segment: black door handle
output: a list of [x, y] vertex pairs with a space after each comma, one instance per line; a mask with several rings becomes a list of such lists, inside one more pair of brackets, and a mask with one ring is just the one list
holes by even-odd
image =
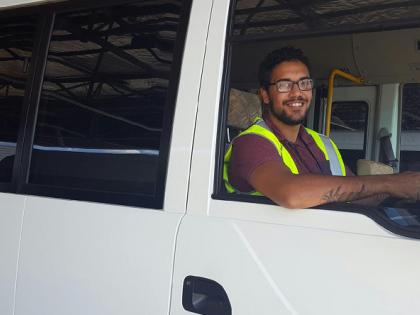
[[206, 278], [190, 276], [187, 276], [184, 280], [182, 301], [184, 309], [191, 312], [204, 315], [231, 315], [232, 311], [229, 299], [223, 287], [218, 283], [212, 280]]

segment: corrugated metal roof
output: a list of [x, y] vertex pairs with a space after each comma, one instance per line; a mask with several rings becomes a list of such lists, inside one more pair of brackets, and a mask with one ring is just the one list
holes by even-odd
[[384, 26], [401, 24], [402, 26], [420, 21], [420, 0], [408, 0], [404, 1], [392, 0], [337, 0], [333, 1], [317, 0], [308, 1], [304, 0], [238, 0], [236, 4], [233, 35], [254, 35], [272, 33], [288, 33], [310, 31], [310, 32], [335, 29], [337, 33], [341, 30], [349, 31], [353, 28], [359, 28], [363, 25], [380, 27], [382, 22]]

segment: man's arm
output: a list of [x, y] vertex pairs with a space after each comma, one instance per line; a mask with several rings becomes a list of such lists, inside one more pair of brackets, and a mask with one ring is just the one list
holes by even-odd
[[381, 194], [374, 195], [365, 198], [352, 201], [352, 204], [355, 204], [367, 206], [377, 206], [387, 198], [391, 196], [388, 194], [383, 193]]
[[395, 197], [418, 200], [420, 197], [420, 173], [414, 172], [408, 172], [396, 175], [352, 176], [353, 177], [330, 176], [310, 174], [304, 175], [295, 175], [291, 174], [284, 164], [274, 161], [263, 164], [256, 168], [250, 175], [249, 180], [250, 184], [257, 190], [278, 204], [290, 208], [305, 208], [333, 202], [341, 202], [352, 201], [379, 195], [388, 194]]

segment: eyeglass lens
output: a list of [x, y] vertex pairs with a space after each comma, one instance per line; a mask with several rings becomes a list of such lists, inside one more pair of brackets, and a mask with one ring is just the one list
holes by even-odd
[[292, 89], [294, 84], [297, 84], [300, 90], [303, 91], [311, 90], [313, 87], [313, 80], [308, 78], [307, 78], [296, 81], [286, 80], [280, 80], [276, 82], [276, 85], [279, 92], [288, 92]]

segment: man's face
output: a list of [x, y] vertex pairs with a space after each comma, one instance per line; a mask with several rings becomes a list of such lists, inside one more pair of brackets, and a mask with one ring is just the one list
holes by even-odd
[[[301, 91], [295, 83], [289, 92], [278, 92], [276, 85], [270, 85], [267, 90], [262, 88], [260, 90], [261, 96], [265, 104], [269, 104], [270, 113], [282, 122], [288, 125], [299, 125], [304, 121], [312, 99], [312, 90], [306, 91]], [[279, 64], [274, 68], [271, 74], [271, 82], [275, 82], [279, 80], [286, 80], [297, 81], [305, 78], [309, 78], [309, 71], [305, 64], [299, 61], [287, 61]]]

